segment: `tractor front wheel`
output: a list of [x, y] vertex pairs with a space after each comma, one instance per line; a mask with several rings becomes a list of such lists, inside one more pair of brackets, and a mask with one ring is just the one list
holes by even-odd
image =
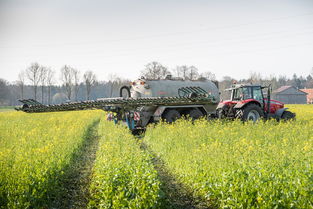
[[249, 104], [243, 107], [243, 108], [238, 110], [236, 114], [236, 118], [241, 119], [243, 121], [251, 121], [255, 122], [259, 120], [264, 117], [264, 113], [260, 106], [259, 106], [255, 104]]

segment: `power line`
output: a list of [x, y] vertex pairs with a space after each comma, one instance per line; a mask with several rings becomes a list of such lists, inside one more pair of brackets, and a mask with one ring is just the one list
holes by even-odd
[[[304, 32], [300, 32], [289, 34], [282, 34], [283, 36], [279, 33], [265, 33], [255, 37], [239, 39], [223, 39], [223, 41], [216, 42], [214, 41], [202, 41], [187, 43], [182, 43], [169, 45], [162, 47], [150, 47], [147, 53], [147, 49], [132, 49], [127, 51], [123, 50], [114, 51], [110, 50], [110, 53], [114, 55], [104, 56], [103, 52], [99, 52], [99, 50], [93, 51], [87, 51], [85, 50], [81, 52], [69, 52], [73, 56], [81, 55], [88, 56], [100, 56], [106, 59], [111, 58], [125, 56], [130, 56], [136, 53], [136, 55], [144, 54], [145, 56], [149, 52], [154, 52], [158, 50], [169, 52], [174, 52], [174, 53], [192, 49], [196, 47], [201, 47], [202, 50], [204, 46], [210, 48], [215, 47], [224, 48], [229, 47], [229, 45], [237, 44], [242, 43], [242, 45], [249, 43], [256, 43], [261, 41], [265, 41], [271, 39], [279, 39], [280, 41], [290, 36], [294, 37], [313, 33], [312, 28], [309, 30]], [[39, 56], [52, 56], [50, 55], [43, 54]], [[32, 56], [27, 56], [30, 57]]]

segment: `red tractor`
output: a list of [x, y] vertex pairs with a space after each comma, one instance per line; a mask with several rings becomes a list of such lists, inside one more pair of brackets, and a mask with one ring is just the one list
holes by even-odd
[[[220, 102], [217, 108], [217, 116], [220, 118], [235, 118], [240, 119], [244, 121], [250, 120], [254, 121], [254, 122], [263, 118], [266, 119], [273, 118], [277, 120], [289, 120], [295, 118], [295, 114], [286, 110], [289, 108], [284, 108], [284, 104], [279, 101], [270, 99], [270, 86], [264, 86], [248, 84], [235, 84], [230, 88], [225, 90], [231, 91], [231, 99]], [[262, 90], [267, 89], [267, 95], [265, 98]]]

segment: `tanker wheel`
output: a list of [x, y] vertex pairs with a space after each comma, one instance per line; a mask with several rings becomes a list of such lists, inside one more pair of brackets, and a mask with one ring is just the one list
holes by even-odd
[[170, 123], [174, 122], [178, 119], [181, 118], [181, 114], [176, 110], [174, 109], [170, 109], [168, 110], [164, 113], [163, 118], [166, 122]]
[[26, 109], [30, 107], [26, 104], [23, 104], [22, 109]]
[[135, 130], [131, 130], [132, 135], [137, 136], [143, 135], [142, 134], [146, 131], [143, 129], [133, 129]]
[[189, 117], [193, 119], [191, 120], [196, 120], [204, 116], [202, 112], [197, 108], [193, 109], [191, 109], [188, 113]]
[[281, 119], [285, 121], [295, 119], [295, 114], [289, 111], [284, 111], [284, 112], [281, 117]]
[[120, 97], [125, 98], [129, 98], [131, 96], [130, 89], [128, 86], [124, 86], [120, 88]]
[[251, 121], [255, 122], [261, 119], [262, 118], [264, 118], [264, 113], [260, 106], [259, 106], [255, 104], [249, 104], [243, 107], [243, 108], [238, 110], [236, 114], [236, 118], [241, 119], [243, 121]]

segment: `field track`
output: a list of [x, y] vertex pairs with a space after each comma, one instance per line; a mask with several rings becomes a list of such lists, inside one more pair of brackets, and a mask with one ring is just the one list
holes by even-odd
[[172, 209], [177, 209], [181, 208], [188, 209], [206, 209], [212, 208], [209, 202], [199, 198], [194, 197], [190, 189], [191, 188], [186, 188], [186, 185], [184, 185], [176, 179], [166, 167], [163, 162], [153, 151], [149, 149], [145, 143], [142, 143], [141, 146], [142, 149], [151, 154], [154, 167], [158, 173], [158, 176], [161, 182], [161, 189], [163, 193], [163, 198], [162, 207]]
[[99, 139], [98, 130], [99, 121], [95, 121], [88, 129], [84, 143], [74, 159], [75, 159], [66, 170], [66, 173], [63, 178], [60, 185], [64, 191], [64, 196], [59, 196], [53, 203], [53, 208], [68, 209], [79, 209], [86, 208], [90, 197], [89, 189], [92, 170], [96, 156], [96, 152], [98, 148]]

